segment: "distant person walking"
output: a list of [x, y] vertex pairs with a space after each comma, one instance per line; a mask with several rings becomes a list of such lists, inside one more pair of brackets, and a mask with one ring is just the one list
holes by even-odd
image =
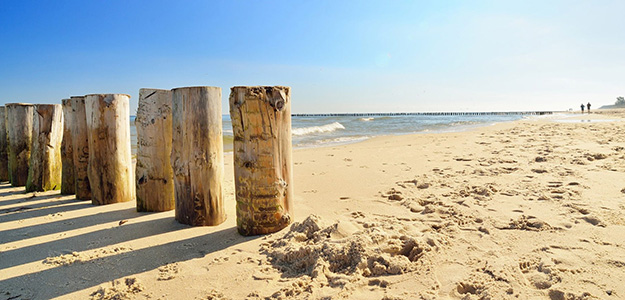
[[584, 113], [585, 105], [582, 103], [580, 107], [581, 107], [581, 113], [583, 114]]
[[591, 105], [589, 101], [587, 104], [587, 113], [589, 114], [590, 113]]

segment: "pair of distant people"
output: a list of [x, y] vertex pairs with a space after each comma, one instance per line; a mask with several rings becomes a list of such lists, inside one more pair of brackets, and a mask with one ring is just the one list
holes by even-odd
[[587, 107], [587, 112], [590, 113], [591, 104], [589, 102], [585, 105], [582, 103], [580, 107], [581, 107], [581, 111], [583, 115], [584, 111], [585, 107]]

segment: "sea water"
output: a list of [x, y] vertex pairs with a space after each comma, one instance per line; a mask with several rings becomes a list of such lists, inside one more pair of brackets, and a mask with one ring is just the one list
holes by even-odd
[[[407, 115], [385, 116], [292, 116], [292, 141], [295, 148], [330, 146], [362, 141], [376, 136], [452, 132], [468, 130], [477, 127], [491, 125], [496, 123], [512, 121], [522, 119], [524, 115]], [[222, 116], [224, 140], [224, 152], [232, 151], [233, 133], [229, 114]], [[136, 152], [137, 139], [134, 123], [134, 116], [131, 116], [131, 133], [133, 156]]]

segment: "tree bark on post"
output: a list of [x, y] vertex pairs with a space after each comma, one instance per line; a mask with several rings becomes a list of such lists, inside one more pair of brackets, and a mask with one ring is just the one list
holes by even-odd
[[0, 106], [0, 181], [9, 181], [8, 162], [8, 140], [6, 122], [6, 106]]
[[175, 208], [173, 173], [170, 160], [172, 145], [172, 113], [171, 109], [172, 97], [172, 92], [168, 90], [150, 89], [140, 89], [138, 108], [135, 122], [138, 143], [137, 152], [137, 161], [135, 174], [136, 186], [137, 211], [159, 212], [171, 210]]
[[85, 104], [87, 120], [89, 155], [88, 173], [92, 196], [92, 204], [99, 205], [131, 201], [135, 199], [134, 176], [132, 169], [129, 110], [129, 96], [124, 94], [92, 94], [85, 96]]
[[61, 195], [70, 195], [75, 194], [76, 190], [74, 172], [75, 174], [73, 147], [72, 137], [73, 115], [71, 99], [62, 99], [63, 117], [64, 120], [63, 125], [63, 136], [61, 148], [62, 170]]
[[26, 187], [26, 192], [37, 191], [43, 191], [60, 189], [61, 185], [62, 170], [61, 149], [63, 130], [63, 113], [61, 104], [36, 104], [34, 109], [32, 141], [29, 172]]
[[174, 174], [175, 198], [175, 217], [178, 222], [195, 226], [212, 226], [217, 225], [225, 221], [226, 217], [223, 204], [222, 186], [223, 182], [223, 141], [221, 107], [221, 89], [217, 87], [185, 87], [172, 90], [172, 110], [173, 128], [171, 162]]
[[70, 99], [72, 110], [71, 131], [72, 135], [73, 155], [73, 161], [75, 169], [74, 177], [75, 179], [75, 187], [76, 199], [81, 200], [91, 200], [91, 189], [89, 181], [88, 172], [89, 152], [88, 133], [86, 117], [85, 102], [85, 96], [72, 96]]
[[267, 87], [233, 87], [229, 96], [230, 113], [234, 136], [234, 165], [237, 225], [239, 233], [243, 235], [252, 235], [273, 233], [282, 229], [289, 225], [292, 220], [292, 202], [293, 194], [290, 97], [290, 88], [279, 86]]
[[9, 137], [8, 157], [9, 179], [11, 182], [12, 186], [25, 186], [28, 178], [30, 158], [32, 142], [33, 118], [34, 108], [33, 104], [15, 103], [6, 104], [8, 139]]

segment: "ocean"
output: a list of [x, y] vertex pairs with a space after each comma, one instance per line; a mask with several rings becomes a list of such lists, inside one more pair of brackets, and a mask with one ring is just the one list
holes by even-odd
[[[292, 116], [292, 140], [294, 148], [330, 146], [357, 142], [365, 140], [376, 136], [451, 132], [464, 131], [477, 127], [491, 125], [496, 123], [512, 121], [522, 119], [523, 115], [514, 114], [510, 115], [398, 115], [376, 116], [350, 116], [346, 115], [330, 116]], [[233, 132], [229, 115], [223, 115], [224, 151], [228, 152], [232, 151]], [[131, 116], [131, 133], [133, 156], [136, 152], [137, 139], [134, 123], [134, 116]]]

